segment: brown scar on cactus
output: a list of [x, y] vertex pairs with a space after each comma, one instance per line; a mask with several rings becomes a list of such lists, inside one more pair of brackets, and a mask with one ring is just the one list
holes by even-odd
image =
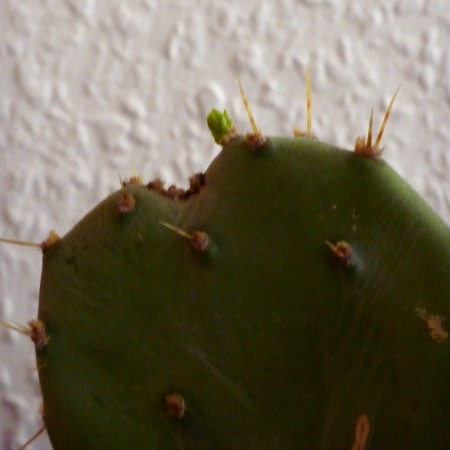
[[191, 195], [198, 194], [202, 190], [205, 185], [206, 181], [205, 174], [201, 172], [200, 172], [193, 175], [189, 178], [189, 196]]
[[327, 240], [325, 243], [328, 246], [338, 263], [344, 267], [349, 268], [354, 265], [354, 255], [352, 247], [348, 242], [342, 240], [337, 242], [334, 244]]
[[60, 240], [60, 236], [53, 230], [52, 229], [49, 233], [48, 237], [42, 243], [41, 241], [40, 247], [44, 253], [46, 251], [57, 242]]
[[164, 221], [160, 220], [159, 223], [169, 229], [175, 232], [181, 236], [190, 240], [193, 248], [198, 252], [205, 252], [208, 248], [210, 241], [209, 237], [207, 233], [203, 231], [195, 231], [190, 233], [174, 225]]
[[166, 396], [165, 400], [166, 404], [166, 409], [168, 416], [173, 418], [180, 419], [184, 417], [186, 409], [185, 401], [183, 397], [178, 393], [174, 393]]
[[196, 173], [189, 178], [189, 188], [186, 190], [177, 186], [173, 184], [166, 188], [163, 186], [165, 185], [164, 181], [159, 178], [154, 179], [147, 184], [147, 188], [163, 196], [173, 200], [186, 200], [193, 195], [200, 193], [205, 184], [205, 177], [204, 173]]
[[34, 344], [37, 351], [41, 351], [47, 344], [49, 340], [49, 338], [45, 330], [45, 325], [43, 321], [37, 319], [29, 322], [27, 326], [22, 325], [11, 322], [5, 321], [0, 321], [0, 326], [12, 330], [29, 337]]
[[311, 79], [310, 66], [308, 63], [306, 71], [306, 113], [307, 111], [306, 118], [306, 131], [302, 131], [302, 130], [296, 127], [293, 128], [293, 133], [294, 137], [308, 137], [313, 138], [316, 136], [312, 130], [312, 114], [311, 107], [312, 103], [311, 86]]
[[118, 212], [123, 215], [128, 213], [132, 211], [134, 209], [136, 201], [134, 196], [131, 194], [127, 192], [123, 192], [120, 197], [119, 201], [118, 202]]
[[177, 186], [173, 184], [166, 188], [164, 186], [165, 182], [159, 178], [155, 179], [147, 184], [147, 188], [161, 195], [173, 200], [178, 200], [186, 198], [186, 190]]
[[379, 146], [389, 117], [395, 100], [399, 91], [400, 87], [398, 87], [391, 100], [388, 106], [374, 144], [372, 146], [373, 118], [373, 108], [372, 108], [369, 120], [369, 128], [368, 126], [367, 140], [363, 137], [357, 137], [354, 150], [356, 154], [375, 159], [379, 159], [383, 151]]
[[363, 415], [359, 416], [356, 423], [355, 430], [355, 436], [353, 446], [352, 444], [351, 450], [365, 450], [368, 437], [370, 433], [370, 424], [369, 420], [367, 416], [363, 414]]
[[448, 339], [448, 333], [443, 324], [446, 319], [438, 315], [429, 313], [423, 308], [416, 307], [415, 311], [419, 318], [420, 318], [426, 322], [431, 339], [439, 343], [446, 343]]
[[241, 82], [238, 77], [238, 82], [241, 98], [249, 120], [252, 128], [253, 133], [246, 135], [246, 141], [250, 149], [254, 151], [261, 147], [267, 142], [267, 138], [263, 136], [257, 125], [252, 111], [247, 97], [245, 93]]

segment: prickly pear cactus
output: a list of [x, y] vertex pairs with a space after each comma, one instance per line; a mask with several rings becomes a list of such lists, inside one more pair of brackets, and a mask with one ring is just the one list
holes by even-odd
[[291, 138], [262, 136], [252, 118], [253, 134], [239, 135], [227, 114], [213, 111], [207, 120], [214, 137], [224, 148], [204, 173], [191, 176], [189, 189], [166, 188], [159, 179], [144, 185], [138, 176], [124, 182], [122, 188], [104, 200], [61, 239], [53, 238], [43, 244], [43, 265], [38, 318], [29, 329], [36, 346], [46, 425], [54, 449], [301, 449], [358, 450], [381, 449], [450, 449], [450, 353], [444, 317], [450, 317], [450, 229], [380, 157], [379, 140], [372, 146], [370, 125], [367, 139], [358, 139], [355, 151], [348, 151], [320, 142], [308, 131]]

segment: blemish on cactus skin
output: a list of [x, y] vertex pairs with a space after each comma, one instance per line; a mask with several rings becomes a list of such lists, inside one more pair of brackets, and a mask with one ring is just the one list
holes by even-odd
[[168, 416], [173, 417], [179, 419], [183, 418], [185, 413], [186, 407], [184, 399], [181, 395], [177, 393], [173, 393], [166, 396], [166, 409]]
[[43, 321], [36, 319], [38, 320], [33, 320], [29, 322], [30, 330], [30, 335], [31, 339], [35, 345], [36, 350], [40, 351], [48, 344], [49, 338], [46, 332], [45, 325]]
[[0, 321], [0, 326], [4, 327], [4, 328], [18, 332], [24, 335], [29, 337], [35, 345], [36, 350], [40, 351], [48, 344], [49, 338], [45, 330], [45, 325], [43, 321], [36, 319], [28, 322], [28, 326], [26, 326], [10, 322]]
[[204, 173], [198, 173], [196, 174], [195, 174], [189, 178], [189, 191], [190, 195], [198, 194], [205, 185], [206, 181]]
[[189, 189], [186, 190], [175, 185], [170, 185], [167, 189], [163, 186], [165, 185], [164, 181], [159, 178], [157, 178], [147, 184], [147, 188], [163, 196], [173, 200], [185, 200], [193, 195], [197, 194], [201, 191], [205, 184], [205, 175], [202, 173], [197, 173], [189, 178]]
[[250, 150], [255, 151], [260, 150], [267, 142], [267, 138], [264, 137], [260, 134], [254, 134], [248, 133], [250, 134], [246, 134], [245, 138], [247, 145], [248, 146]]
[[365, 450], [368, 437], [370, 433], [370, 424], [369, 420], [367, 416], [363, 414], [363, 415], [359, 416], [356, 423], [355, 430], [355, 435], [354, 442], [350, 450]]
[[133, 195], [129, 193], [125, 192], [123, 192], [120, 197], [119, 201], [118, 202], [118, 210], [120, 214], [126, 214], [130, 212], [134, 209], [136, 201]]
[[325, 240], [325, 244], [329, 247], [337, 261], [344, 267], [349, 268], [354, 265], [354, 257], [353, 250], [351, 246], [348, 242], [344, 241], [339, 241], [335, 244]]
[[60, 236], [53, 230], [51, 230], [46, 240], [45, 240], [40, 244], [40, 248], [41, 248], [43, 252], [45, 252], [53, 245], [60, 240]]
[[429, 335], [432, 339], [438, 343], [446, 343], [448, 339], [448, 333], [443, 324], [445, 318], [443, 318], [438, 315], [428, 313], [425, 309], [417, 307], [415, 310], [416, 314], [423, 320], [426, 322], [429, 331]]
[[207, 249], [209, 245], [209, 237], [207, 233], [201, 231], [197, 231], [193, 233], [192, 234], [192, 245], [196, 251], [201, 252], [205, 252]]
[[161, 195], [174, 200], [179, 199], [184, 199], [186, 192], [185, 190], [174, 185], [170, 185], [167, 189], [164, 186], [164, 181], [159, 178], [155, 179], [147, 184], [147, 188]]

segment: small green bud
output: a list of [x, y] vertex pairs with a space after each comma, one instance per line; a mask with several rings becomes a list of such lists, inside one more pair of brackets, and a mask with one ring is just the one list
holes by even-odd
[[213, 137], [216, 143], [220, 145], [226, 137], [231, 136], [235, 131], [234, 124], [228, 115], [226, 110], [223, 111], [223, 113], [216, 109], [212, 109], [207, 118], [207, 123]]

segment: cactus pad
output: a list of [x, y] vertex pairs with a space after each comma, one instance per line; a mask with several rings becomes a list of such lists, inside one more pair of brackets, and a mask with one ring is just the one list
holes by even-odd
[[[445, 319], [450, 316], [450, 229], [385, 162], [340, 149], [307, 137], [286, 138], [270, 137], [255, 146], [248, 137], [236, 136], [223, 140], [223, 134], [216, 137], [224, 148], [205, 173], [192, 178], [189, 190], [165, 189], [162, 183], [126, 183], [89, 213], [69, 233], [44, 250], [38, 319], [44, 323], [50, 340], [37, 351], [47, 430], [55, 449], [296, 449], [305, 450], [431, 449], [450, 448], [450, 354]], [[217, 117], [221, 129], [233, 129]]]

